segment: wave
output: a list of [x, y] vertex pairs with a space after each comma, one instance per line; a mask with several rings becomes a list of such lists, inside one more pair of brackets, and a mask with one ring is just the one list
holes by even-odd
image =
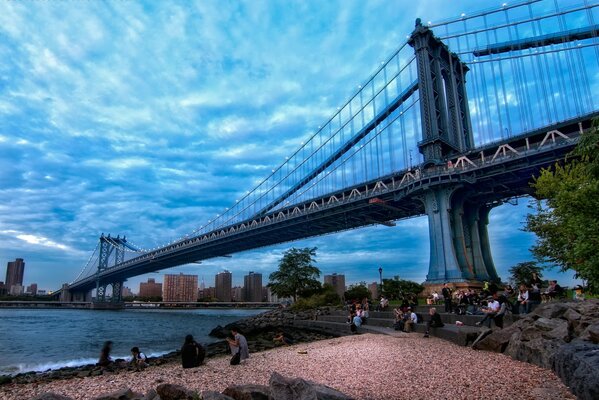
[[[97, 358], [79, 358], [70, 360], [51, 362], [46, 362], [34, 364], [30, 363], [22, 363], [0, 367], [0, 375], [6, 375], [13, 376], [24, 373], [35, 372], [46, 372], [52, 370], [57, 370], [63, 368], [71, 368], [91, 365], [95, 365], [97, 362]], [[172, 352], [173, 351], [149, 352], [145, 352], [146, 356], [150, 358], [159, 357], [163, 356]], [[120, 359], [129, 360], [131, 356], [127, 355], [128, 356], [113, 356], [112, 359]]]

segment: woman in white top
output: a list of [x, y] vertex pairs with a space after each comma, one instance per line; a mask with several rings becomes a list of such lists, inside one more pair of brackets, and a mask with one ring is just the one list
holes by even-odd
[[527, 314], [529, 311], [529, 295], [528, 288], [524, 285], [520, 285], [520, 288], [517, 301], [518, 301], [519, 305], [519, 313], [522, 314]]

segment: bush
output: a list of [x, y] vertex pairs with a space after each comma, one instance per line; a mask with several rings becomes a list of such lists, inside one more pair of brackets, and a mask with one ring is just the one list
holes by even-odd
[[319, 293], [314, 294], [308, 297], [304, 297], [300, 298], [290, 307], [294, 310], [300, 310], [313, 309], [318, 307], [327, 306], [335, 306], [340, 305], [341, 301], [340, 297], [338, 295], [332, 288], [328, 288], [326, 287]]

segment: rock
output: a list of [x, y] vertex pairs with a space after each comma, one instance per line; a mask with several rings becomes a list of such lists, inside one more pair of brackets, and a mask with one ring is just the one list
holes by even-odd
[[328, 386], [312, 383], [312, 388], [316, 391], [317, 399], [320, 400], [352, 400], [352, 398], [339, 391]]
[[565, 314], [569, 308], [566, 304], [557, 302], [549, 302], [551, 303], [546, 303], [538, 307], [531, 314], [550, 319], [554, 318], [558, 318]]
[[225, 329], [222, 326], [218, 325], [209, 333], [209, 336], [217, 337], [218, 338], [223, 339], [227, 337], [227, 333]]
[[599, 322], [593, 324], [588, 326], [583, 332], [581, 335], [582, 336], [586, 339], [587, 339], [596, 344], [599, 343]]
[[541, 337], [530, 340], [522, 340], [516, 337], [519, 335], [515, 335], [511, 339], [505, 350], [505, 354], [506, 354], [517, 360], [531, 363], [548, 369], [551, 368], [551, 357], [555, 352], [564, 342], [556, 340], [547, 340]]
[[193, 392], [183, 387], [183, 386], [165, 383], [158, 385], [156, 390], [161, 399], [162, 400], [194, 400], [194, 397], [197, 398], [196, 393]]
[[582, 317], [580, 313], [579, 313], [573, 309], [569, 308], [564, 314], [563, 317], [570, 322], [579, 321], [581, 318]]
[[202, 394], [202, 400], [234, 400], [234, 399], [224, 394], [214, 391], [203, 391]]
[[104, 394], [94, 398], [94, 400], [140, 400], [144, 398], [143, 394], [134, 392], [128, 388], [123, 389], [106, 394]]
[[0, 375], [0, 385], [7, 384], [12, 382], [12, 378], [10, 376], [6, 375]]
[[56, 393], [50, 392], [45, 392], [31, 399], [32, 400], [74, 400], [70, 397], [64, 396]]
[[77, 373], [76, 376], [82, 378], [89, 377], [91, 373], [91, 371], [85, 371], [85, 370]]
[[149, 389], [146, 394], [145, 396], [145, 400], [161, 400], [161, 399], [157, 392], [153, 389]]
[[268, 386], [252, 384], [245, 385], [240, 385], [230, 386], [226, 388], [222, 393], [236, 400], [269, 400], [270, 396], [270, 391]]
[[271, 396], [273, 400], [317, 400], [316, 392], [311, 384], [300, 378], [287, 378], [275, 372], [270, 376], [269, 384]]
[[472, 346], [475, 350], [483, 350], [497, 352], [504, 352], [507, 347], [509, 343], [511, 338], [514, 334], [518, 335], [520, 333], [520, 329], [509, 327], [505, 329], [495, 330]]
[[579, 339], [564, 345], [557, 350], [552, 359], [552, 368], [565, 384], [570, 387], [572, 392], [581, 400], [592, 400], [599, 399], [599, 345], [591, 343]]
[[566, 322], [556, 319], [550, 319], [542, 317], [538, 319], [534, 322], [534, 327], [540, 330], [547, 331], [549, 331], [557, 327], [561, 322]]

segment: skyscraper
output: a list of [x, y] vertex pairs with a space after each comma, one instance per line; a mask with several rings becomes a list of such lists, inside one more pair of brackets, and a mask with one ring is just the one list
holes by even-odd
[[6, 278], [5, 285], [8, 292], [11, 292], [11, 287], [15, 285], [23, 286], [23, 282], [24, 270], [25, 264], [22, 258], [18, 258], [13, 262], [8, 262], [7, 265]]
[[345, 276], [342, 274], [338, 274], [334, 273], [331, 275], [325, 275], [324, 278], [324, 283], [332, 286], [340, 297], [341, 298], [343, 298], [345, 290]]
[[250, 302], [262, 302], [262, 274], [256, 273], [250, 270], [249, 274], [244, 277], [244, 300]]
[[198, 275], [185, 275], [181, 273], [179, 275], [173, 274], [164, 274], [163, 295], [163, 301], [168, 302], [168, 301], [185, 302], [196, 302], [198, 294]]
[[232, 285], [232, 276], [231, 272], [225, 270], [225, 271], [220, 273], [215, 276], [215, 296], [219, 301], [228, 302], [232, 301], [232, 295], [231, 291]]

